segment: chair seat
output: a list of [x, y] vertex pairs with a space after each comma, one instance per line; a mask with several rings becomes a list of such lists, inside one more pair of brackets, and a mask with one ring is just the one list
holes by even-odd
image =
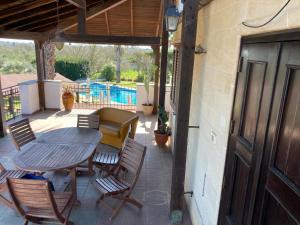
[[[72, 193], [68, 192], [57, 193], [53, 192], [53, 196], [57, 206], [57, 208], [60, 214], [62, 214], [69, 204], [72, 197]], [[39, 217], [41, 216], [44, 218], [51, 218], [55, 215], [54, 214], [53, 210], [49, 209], [44, 209], [40, 207], [38, 208], [34, 208], [30, 207], [26, 213], [27, 215], [35, 217]]]
[[111, 194], [122, 193], [129, 189], [130, 188], [128, 185], [112, 176], [108, 176], [108, 177], [96, 179], [96, 188], [101, 192], [104, 194]]
[[0, 185], [6, 183], [6, 179], [9, 178], [19, 178], [23, 177], [26, 173], [25, 171], [19, 170], [7, 170], [1, 173], [0, 174]]
[[119, 161], [119, 155], [120, 154], [116, 153], [99, 152], [95, 154], [93, 159], [93, 163], [97, 164], [108, 165], [116, 165]]
[[102, 133], [112, 136], [119, 137], [120, 133], [121, 124], [116, 122], [110, 121], [105, 121], [105, 120], [100, 122], [100, 126], [99, 126]]

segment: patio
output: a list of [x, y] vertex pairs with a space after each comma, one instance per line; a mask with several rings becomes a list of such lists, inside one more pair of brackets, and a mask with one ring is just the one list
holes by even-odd
[[[111, 222], [109, 221], [110, 211], [102, 204], [95, 206], [95, 200], [100, 194], [94, 187], [92, 183], [98, 173], [91, 178], [86, 174], [79, 174], [77, 181], [78, 197], [81, 202], [81, 206], [73, 208], [71, 215], [71, 221], [77, 225], [82, 224], [97, 225], [114, 224], [123, 225], [149, 225], [153, 224], [162, 225], [172, 224], [169, 219], [172, 158], [170, 149], [163, 149], [156, 146], [153, 141], [153, 131], [155, 128], [157, 120], [155, 116], [145, 118], [142, 114], [139, 114], [140, 118], [135, 139], [142, 144], [147, 146], [147, 151], [145, 161], [136, 187], [134, 191], [134, 196], [142, 202], [144, 206], [141, 210], [135, 208], [130, 205], [125, 205], [118, 216]], [[62, 111], [49, 111], [37, 113], [30, 117], [32, 127], [38, 138], [44, 132], [61, 127], [76, 126], [77, 114], [82, 113], [90, 114], [90, 110], [74, 110], [70, 113], [66, 113]], [[0, 139], [0, 148], [1, 156], [0, 161], [6, 168], [14, 168], [12, 158], [17, 151], [15, 148], [9, 135], [4, 138]], [[13, 210], [0, 204], [0, 224], [18, 225], [23, 223], [23, 219]], [[50, 174], [46, 175], [53, 181], [56, 190], [61, 190], [66, 186], [65, 181], [65, 174], [60, 173]], [[187, 210], [184, 214], [184, 219], [182, 224], [187, 225], [191, 224]], [[113, 200], [107, 198], [107, 202], [113, 204]]]

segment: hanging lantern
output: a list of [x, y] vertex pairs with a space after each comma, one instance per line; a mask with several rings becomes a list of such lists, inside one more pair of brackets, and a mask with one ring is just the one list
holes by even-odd
[[54, 43], [56, 47], [57, 50], [58, 48], [59, 51], [63, 49], [64, 45], [64, 42], [56, 42]]
[[177, 29], [179, 21], [180, 15], [180, 14], [176, 6], [176, 5], [173, 4], [169, 6], [166, 12], [165, 17], [166, 27], [167, 31], [171, 32], [175, 32]]

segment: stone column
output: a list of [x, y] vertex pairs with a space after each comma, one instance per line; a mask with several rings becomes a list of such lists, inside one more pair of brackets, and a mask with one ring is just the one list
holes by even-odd
[[54, 43], [50, 41], [45, 41], [43, 45], [45, 65], [45, 80], [54, 80], [55, 76], [56, 76], [55, 71], [55, 45]]

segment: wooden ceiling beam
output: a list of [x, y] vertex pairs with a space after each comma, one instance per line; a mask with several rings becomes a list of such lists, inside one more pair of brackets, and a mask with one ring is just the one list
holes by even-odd
[[130, 0], [130, 15], [131, 19], [130, 17], [131, 25], [131, 35], [134, 36], [134, 25], [133, 10], [133, 0]]
[[165, 1], [161, 0], [161, 2], [159, 10], [157, 25], [156, 30], [156, 36], [160, 36], [159, 35], [160, 28], [163, 23], [161, 20], [162, 19], [162, 15], [163, 11], [162, 13], [163, 6], [163, 2]]
[[[109, 10], [122, 4], [129, 0], [109, 0], [107, 1], [103, 3], [103, 2], [99, 5], [97, 5], [88, 9], [87, 8], [86, 16], [86, 20], [89, 20], [95, 17], [108, 11]], [[65, 20], [61, 25], [64, 30], [67, 30], [77, 25], [77, 16], [73, 16]], [[54, 31], [49, 31], [52, 32]]]
[[29, 2], [25, 4], [23, 4], [21, 8], [20, 5], [19, 5], [9, 8], [0, 11], [0, 19], [4, 19], [3, 18], [16, 15], [26, 11], [35, 9], [42, 6], [47, 5], [51, 3], [56, 2], [56, 0], [39, 0], [37, 1]]
[[75, 6], [79, 8], [83, 8], [84, 9], [86, 5], [86, 4], [85, 0], [66, 0], [66, 1]]
[[[3, 18], [3, 20], [1, 20], [1, 25], [6, 26], [14, 24], [14, 23], [22, 21], [23, 22], [27, 19], [33, 20], [34, 17], [38, 16], [43, 15], [44, 18], [48, 16], [45, 14], [49, 14], [51, 13], [53, 14], [57, 12], [57, 7], [56, 3], [51, 3], [51, 4], [40, 6], [42, 7], [38, 7], [32, 12], [31, 10], [27, 11], [22, 12], [24, 13], [19, 13], [18, 15], [14, 15]], [[67, 7], [69, 11], [70, 7], [75, 7], [66, 2], [61, 2], [59, 6], [59, 10], [67, 9]]]
[[67, 42], [78, 43], [99, 44], [105, 44], [126, 45], [159, 45], [160, 43], [160, 38], [158, 37], [143, 37], [121, 36], [109, 36], [95, 35], [91, 35], [85, 34], [87, 35], [75, 34], [61, 34], [60, 36], [53, 39], [52, 40], [56, 42]]
[[46, 40], [47, 38], [47, 37], [44, 33], [38, 32], [29, 32], [11, 31], [0, 31], [0, 38], [18, 39], [27, 40]]
[[110, 31], [109, 20], [107, 12], [105, 12], [105, 18], [106, 22], [107, 30], [108, 35], [110, 35]]
[[78, 16], [77, 20], [78, 26], [78, 33], [82, 34], [86, 33], [86, 1], [84, 1], [83, 4], [84, 7], [83, 8], [79, 8], [78, 11], [77, 16]]
[[[44, 14], [37, 16], [32, 16], [31, 18], [14, 23], [5, 27], [8, 30], [28, 30], [35, 26], [37, 24], [39, 24], [43, 22], [44, 21], [48, 21], [51, 19], [55, 20], [56, 21], [58, 20], [56, 12], [55, 13], [51, 12], [53, 13]], [[62, 16], [69, 15], [69, 16], [77, 13], [77, 8], [72, 7], [74, 6], [68, 5], [70, 6], [66, 7], [64, 11], [59, 13], [59, 18], [66, 18]]]

